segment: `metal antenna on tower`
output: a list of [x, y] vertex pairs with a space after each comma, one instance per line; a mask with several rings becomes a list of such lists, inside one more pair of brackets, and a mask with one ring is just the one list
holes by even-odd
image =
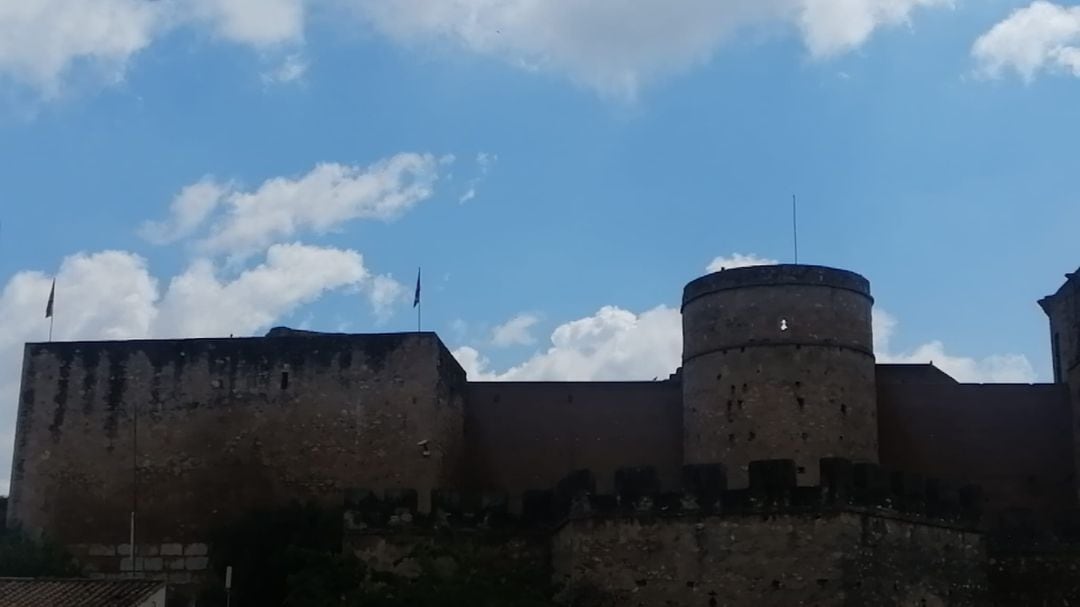
[[794, 244], [794, 263], [798, 265], [798, 245], [797, 222], [797, 200], [795, 195], [793, 193], [792, 200], [793, 242]]

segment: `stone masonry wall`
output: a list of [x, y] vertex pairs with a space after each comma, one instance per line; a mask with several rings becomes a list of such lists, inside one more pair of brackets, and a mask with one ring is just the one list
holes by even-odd
[[683, 296], [683, 407], [685, 464], [724, 462], [732, 487], [746, 487], [748, 463], [753, 460], [790, 457], [799, 465], [799, 484], [816, 485], [818, 459], [837, 456], [864, 462], [877, 462], [877, 438], [875, 369], [872, 345], [870, 284], [860, 276], [846, 271], [808, 266], [765, 266], [723, 271], [689, 282]]
[[589, 519], [570, 521], [553, 539], [553, 562], [556, 577], [573, 593], [606, 597], [605, 605], [688, 607], [753, 607], [807, 605], [824, 606], [857, 605], [929, 607], [985, 604], [984, 550], [980, 534], [864, 514], [838, 513], [827, 515], [783, 515], [681, 519]]
[[34, 530], [41, 530], [67, 544], [117, 546], [128, 542], [129, 515], [134, 503], [138, 512], [137, 545], [205, 542], [208, 530], [253, 508], [310, 500], [338, 508], [346, 486], [416, 487], [425, 490], [420, 500], [425, 509], [431, 487], [460, 485], [463, 448], [464, 373], [433, 333], [384, 335], [325, 335], [238, 339], [33, 344], [27, 345], [18, 421], [9, 519]]

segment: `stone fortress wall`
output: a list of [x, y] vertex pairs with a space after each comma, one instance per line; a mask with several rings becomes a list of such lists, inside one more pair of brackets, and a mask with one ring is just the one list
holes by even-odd
[[[825, 604], [980, 604], [977, 595], [1004, 578], [1013, 597], [1041, 584], [1065, 600], [1080, 599], [1067, 580], [1080, 561], [1076, 447], [1080, 333], [1064, 339], [1080, 317], [1080, 280], [1040, 302], [1050, 318], [1058, 383], [1041, 385], [962, 385], [930, 365], [874, 365], [869, 282], [855, 273], [814, 266], [772, 266], [723, 271], [690, 282], [683, 293], [684, 365], [667, 378], [643, 382], [471, 382], [434, 333], [346, 335], [275, 329], [262, 338], [27, 344], [17, 423], [9, 522], [60, 539], [100, 576], [134, 570], [182, 582], [199, 579], [214, 551], [207, 538], [212, 529], [252, 510], [307, 500], [338, 509], [346, 499], [346, 536], [357, 551], [377, 560], [426, 540], [412, 521], [437, 521], [526, 562], [545, 562], [561, 581], [596, 586], [635, 604], [650, 604], [665, 595], [677, 604], [710, 605], [716, 588], [739, 589], [737, 604], [785, 604], [798, 596]], [[541, 518], [543, 529], [474, 524], [504, 517]], [[977, 526], [948, 519], [961, 501], [982, 514]], [[932, 578], [939, 569], [965, 582], [962, 589]], [[131, 511], [138, 512], [134, 555], [129, 544]], [[984, 488], [961, 499], [957, 488], [972, 482]], [[706, 488], [720, 498], [709, 507], [697, 500]], [[671, 557], [677, 570], [656, 570], [655, 562]], [[882, 474], [878, 464], [905, 474]]]

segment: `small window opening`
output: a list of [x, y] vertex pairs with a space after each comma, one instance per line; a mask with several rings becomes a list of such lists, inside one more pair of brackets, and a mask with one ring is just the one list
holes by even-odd
[[730, 443], [734, 443], [735, 441], [735, 434], [729, 434], [729, 441]]
[[289, 372], [284, 370], [281, 374], [280, 387], [283, 390], [287, 389], [289, 384]]
[[750, 431], [748, 436], [748, 440], [753, 441], [756, 437], [756, 433], [752, 431]]
[[847, 413], [847, 408], [846, 404], [841, 404], [840, 407], [840, 411], [842, 415], [846, 415]]
[[804, 441], [808, 439], [808, 434], [807, 432], [803, 432], [801, 435], [801, 437]]
[[805, 408], [805, 399], [802, 397], [797, 397], [797, 404], [799, 409], [802, 410]]
[[742, 391], [745, 392], [748, 390], [748, 385], [745, 383], [743, 383], [742, 386]]
[[805, 474], [806, 472], [806, 468], [803, 466], [798, 466], [797, 469], [797, 473], [800, 474]]

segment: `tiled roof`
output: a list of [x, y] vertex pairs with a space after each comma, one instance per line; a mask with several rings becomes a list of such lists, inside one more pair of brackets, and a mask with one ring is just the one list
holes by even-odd
[[161, 581], [130, 579], [126, 580], [70, 579], [44, 578], [0, 578], [0, 604], [4, 607], [137, 607], [163, 587], [165, 583]]

